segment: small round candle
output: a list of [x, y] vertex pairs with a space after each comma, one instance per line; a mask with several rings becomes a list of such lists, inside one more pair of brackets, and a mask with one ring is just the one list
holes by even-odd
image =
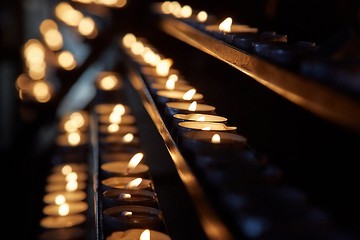
[[156, 208], [144, 206], [130, 205], [125, 206], [117, 206], [108, 208], [103, 211], [104, 221], [104, 226], [111, 231], [127, 230], [131, 228], [147, 228], [155, 230], [163, 229], [163, 220], [162, 211]]
[[47, 229], [39, 235], [38, 240], [75, 240], [86, 239], [86, 232], [83, 228], [79, 227], [69, 227], [69, 228], [49, 229]]
[[124, 205], [139, 205], [144, 206], [157, 207], [157, 196], [155, 192], [147, 190], [122, 189], [115, 189], [111, 190], [108, 190], [103, 192], [103, 202], [104, 206], [109, 207]]
[[50, 183], [45, 186], [45, 191], [49, 193], [51, 192], [64, 191], [71, 191], [82, 190], [86, 189], [87, 185], [85, 182], [69, 181], [71, 182], [67, 182], [61, 183], [63, 182], [57, 183], [59, 182], [54, 183]]
[[150, 88], [152, 93], [155, 94], [157, 91], [162, 90], [172, 90], [183, 91], [187, 91], [193, 88], [193, 87], [189, 85], [185, 82], [184, 81], [178, 82], [179, 80], [175, 82], [174, 81], [173, 86], [169, 86], [169, 82], [166, 81], [162, 82], [155, 82], [150, 84]]
[[123, 85], [123, 80], [118, 73], [109, 71], [103, 71], [99, 73], [95, 81], [95, 85], [98, 90], [105, 91], [113, 91], [121, 89]]
[[105, 179], [101, 181], [103, 189], [103, 190], [118, 189], [130, 189], [141, 190], [139, 189], [146, 190], [152, 190], [152, 184], [151, 180], [147, 179], [141, 178], [141, 182], [138, 184], [131, 185], [134, 181], [138, 180], [138, 178], [132, 177], [111, 177]]
[[51, 216], [61, 216], [61, 212], [64, 208], [64, 211], [66, 211], [66, 215], [71, 215], [80, 213], [84, 212], [88, 209], [88, 205], [86, 202], [80, 201], [78, 202], [72, 202], [66, 203], [68, 202], [59, 205], [55, 204], [46, 205], [43, 209], [43, 213], [46, 215]]
[[76, 178], [78, 181], [82, 181], [84, 182], [87, 180], [88, 176], [88, 174], [84, 172], [75, 172], [75, 171], [65, 175], [62, 173], [54, 173], [49, 175], [46, 179], [48, 183], [52, 183], [61, 182], [63, 183], [68, 181], [68, 179], [72, 177], [73, 174], [75, 179]]
[[70, 132], [76, 130], [78, 130], [82, 132], [86, 132], [88, 129], [90, 120], [88, 112], [84, 111], [77, 111], [75, 112], [67, 113], [66, 115], [62, 116], [59, 122], [58, 127], [59, 132], [62, 133]]
[[99, 115], [108, 115], [113, 111], [115, 106], [121, 106], [122, 109], [123, 107], [124, 114], [129, 114], [131, 113], [131, 109], [129, 106], [122, 104], [118, 103], [103, 103], [99, 104], [96, 104], [94, 108], [95, 113]]
[[53, 192], [46, 194], [43, 198], [44, 203], [49, 204], [54, 204], [59, 196], [63, 197], [65, 202], [77, 202], [85, 200], [87, 195], [86, 192], [82, 191], [70, 191], [72, 192], [66, 191], [60, 191], [56, 192]]
[[108, 125], [100, 125], [98, 129], [99, 134], [100, 136], [119, 135], [125, 135], [129, 133], [133, 133], [131, 134], [136, 135], [138, 134], [138, 129], [136, 126], [130, 125], [123, 125], [112, 124]]
[[[157, 100], [160, 104], [164, 104], [170, 102], [177, 102], [175, 101], [184, 102], [189, 102], [195, 101], [199, 102], [203, 100], [203, 95], [194, 91], [197, 91], [193, 88], [188, 91], [172, 90], [160, 90], [156, 92]], [[192, 93], [189, 91], [193, 90], [193, 92]], [[188, 98], [187, 96], [188, 93]]]
[[40, 226], [44, 228], [55, 229], [63, 228], [67, 228], [77, 226], [83, 224], [86, 220], [86, 216], [83, 214], [73, 214], [75, 215], [59, 216], [47, 216], [40, 220]]
[[87, 172], [88, 170], [88, 165], [85, 163], [65, 163], [63, 164], [59, 164], [52, 167], [52, 172], [56, 173], [59, 172], [69, 173], [73, 171], [78, 172]]
[[128, 163], [132, 157], [133, 157], [135, 153], [133, 152], [103, 152], [105, 153], [100, 153], [100, 160], [102, 163], [109, 162], [124, 162]]
[[179, 71], [175, 69], [171, 68], [168, 69], [168, 73], [166, 74], [160, 74], [156, 71], [156, 67], [147, 66], [143, 66], [142, 68], [141, 66], [141, 71], [145, 76], [156, 77], [165, 77], [170, 75], [173, 74], [179, 75]]
[[143, 177], [143, 178], [148, 176], [149, 167], [146, 164], [140, 163], [134, 167], [133, 168], [129, 168], [129, 162], [123, 162], [115, 161], [113, 162], [109, 162], [101, 164], [100, 168], [101, 168], [103, 175], [107, 177], [116, 176], [120, 176], [139, 177]]
[[[108, 236], [106, 240], [128, 240], [141, 239], [140, 237], [146, 229], [128, 229], [130, 230], [120, 231], [115, 231], [109, 236]], [[149, 230], [150, 232], [150, 238], [147, 239], [150, 240], [171, 240], [171, 239], [167, 234], [157, 231], [153, 230]]]
[[125, 135], [113, 135], [101, 137], [99, 139], [99, 147], [100, 151], [105, 152], [116, 152], [123, 151], [121, 152], [127, 151], [127, 152], [131, 151], [135, 151], [140, 148], [140, 139], [132, 134], [127, 134]]
[[112, 123], [115, 123], [121, 126], [122, 125], [132, 125], [136, 123], [136, 119], [133, 115], [128, 114], [120, 116], [118, 122], [114, 122], [111, 120], [109, 115], [100, 115], [98, 118], [98, 120], [99, 124], [103, 124], [108, 125]]

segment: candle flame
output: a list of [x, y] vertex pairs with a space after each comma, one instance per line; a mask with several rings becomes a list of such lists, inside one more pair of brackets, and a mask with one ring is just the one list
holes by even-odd
[[72, 181], [77, 181], [78, 177], [78, 174], [76, 172], [72, 172], [68, 174], [67, 173], [66, 177], [65, 177], [67, 182]]
[[84, 126], [85, 122], [85, 119], [83, 115], [79, 112], [73, 112], [72, 114], [71, 112], [70, 119], [71, 120], [77, 125], [78, 129], [79, 128], [83, 126]]
[[185, 5], [181, 8], [180, 12], [180, 16], [183, 18], [187, 18], [191, 17], [192, 13], [192, 9], [189, 5]]
[[208, 16], [207, 12], [203, 11], [201, 11], [197, 14], [197, 18], [199, 22], [205, 22], [207, 20]]
[[151, 239], [150, 236], [150, 230], [149, 229], [145, 229], [145, 231], [144, 229], [140, 236], [140, 240], [150, 240]]
[[67, 181], [66, 187], [66, 191], [76, 191], [78, 188], [78, 182], [76, 181], [69, 181], [68, 183]]
[[194, 101], [189, 105], [188, 110], [191, 111], [196, 111], [197, 106], [197, 102], [195, 101]]
[[79, 144], [81, 140], [81, 136], [80, 136], [79, 132], [75, 131], [75, 132], [68, 133], [67, 139], [69, 144], [73, 146], [75, 146]]
[[197, 118], [196, 121], [202, 122], [205, 121], [205, 116], [201, 116]]
[[165, 87], [166, 89], [170, 90], [174, 90], [175, 88], [175, 82], [177, 81], [169, 77], [166, 82]]
[[125, 108], [123, 104], [117, 104], [113, 107], [113, 111], [117, 112], [121, 115], [124, 115], [125, 113]]
[[124, 134], [123, 141], [128, 143], [132, 141], [134, 139], [134, 135], [131, 133], [127, 133], [125, 136]]
[[67, 50], [60, 52], [58, 56], [57, 55], [57, 60], [59, 65], [66, 70], [71, 70], [75, 68], [77, 64], [75, 59], [73, 55], [70, 51], [65, 51]]
[[137, 178], [133, 180], [128, 183], [125, 187], [126, 188], [134, 188], [138, 187], [141, 183], [142, 182], [142, 178]]
[[219, 30], [225, 32], [231, 32], [232, 19], [231, 17], [227, 17], [224, 21], [219, 24]]
[[63, 175], [67, 175], [72, 172], [72, 167], [69, 165], [65, 165], [61, 168], [61, 172]]
[[58, 209], [58, 213], [60, 216], [64, 216], [68, 215], [70, 211], [69, 205], [68, 203], [64, 203], [60, 205]]
[[202, 130], [207, 131], [211, 130], [211, 127], [209, 126], [202, 128]]
[[129, 162], [127, 166], [126, 173], [128, 173], [136, 167], [140, 162], [143, 158], [143, 153], [136, 153], [131, 159]]
[[117, 80], [116, 76], [112, 75], [108, 75], [101, 79], [99, 83], [101, 89], [102, 88], [104, 90], [109, 90], [114, 89], [114, 88], [118, 83], [118, 78]]
[[115, 123], [111, 123], [107, 128], [107, 129], [109, 133], [113, 133], [117, 132], [120, 128], [118, 124]]
[[93, 38], [97, 36], [97, 30], [95, 22], [92, 18], [88, 17], [85, 17], [81, 19], [78, 25], [78, 30], [80, 34], [89, 38]]
[[214, 134], [211, 139], [211, 142], [214, 143], [220, 143], [221, 141], [220, 135], [218, 134]]
[[131, 216], [132, 214], [132, 212], [130, 211], [123, 211], [121, 214], [121, 216]]
[[191, 89], [189, 90], [184, 94], [182, 98], [185, 100], [191, 100], [195, 94], [196, 93], [196, 89]]
[[64, 203], [65, 203], [66, 199], [65, 199], [64, 195], [60, 194], [56, 196], [55, 199], [55, 203], [56, 205], [60, 205]]
[[109, 116], [109, 121], [112, 123], [120, 124], [121, 123], [122, 115], [117, 111], [113, 111]]
[[132, 197], [131, 194], [126, 193], [122, 193], [119, 195], [119, 199], [123, 200], [124, 199], [128, 199]]
[[126, 33], [122, 39], [122, 44], [127, 48], [131, 48], [131, 47], [137, 40], [135, 35], [131, 33], [127, 33], [127, 35]]
[[169, 70], [172, 64], [173, 64], [173, 60], [168, 58], [164, 59], [162, 59], [158, 64], [157, 66], [156, 64], [156, 73], [160, 76], [167, 76], [169, 72]]

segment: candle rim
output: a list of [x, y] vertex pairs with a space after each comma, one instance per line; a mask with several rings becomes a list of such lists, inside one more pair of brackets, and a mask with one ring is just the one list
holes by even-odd
[[[225, 117], [214, 114], [210, 114], [192, 113], [185, 114], [181, 113], [176, 113], [178, 114], [174, 114], [173, 117], [182, 120], [194, 121], [199, 122], [226, 122], [228, 119]], [[196, 119], [191, 119], [187, 118], [187, 119], [183, 117], [191, 116], [195, 116], [196, 114], [198, 117], [205, 116], [205, 118], [208, 117], [214, 117], [219, 118], [219, 121], [206, 121], [208, 120], [202, 121], [196, 121]]]
[[132, 195], [133, 194], [139, 193], [142, 195], [147, 196], [151, 198], [156, 198], [157, 196], [158, 195], [154, 192], [149, 190], [143, 189], [132, 189], [128, 188], [130, 189], [114, 189], [106, 190], [103, 192], [103, 196], [107, 198], [111, 198], [112, 200], [112, 197], [117, 196], [124, 193], [128, 193]]
[[[189, 111], [188, 109], [191, 103], [192, 102], [169, 102], [165, 104], [167, 105], [166, 106], [173, 109], [176, 109]], [[214, 111], [216, 109], [215, 106], [210, 105], [201, 103], [197, 103], [197, 108], [204, 107], [208, 107], [208, 110], [204, 110], [207, 111]], [[186, 108], [181, 108], [175, 106], [179, 105], [181, 105], [179, 104], [187, 106]], [[204, 111], [202, 110], [198, 110], [198, 109], [195, 111], [193, 112]]]
[[221, 126], [225, 128], [223, 129], [218, 129], [210, 130], [211, 132], [214, 131], [233, 131], [237, 130], [237, 127], [235, 126], [227, 126], [227, 125], [223, 123], [209, 122], [205, 122], [187, 121], [183, 121], [178, 123], [179, 126], [185, 128], [197, 130], [202, 130], [202, 128], [191, 128], [186, 125], [190, 125], [188, 124], [197, 125], [206, 125]]
[[[160, 90], [156, 92], [157, 96], [166, 98], [171, 99], [180, 99], [184, 101], [191, 101], [202, 100], [204, 96], [203, 94], [195, 92], [193, 96], [190, 100], [186, 100], [182, 99], [183, 95], [188, 91], [178, 90], [171, 90], [163, 89], [165, 90]], [[180, 95], [175, 97], [170, 96], [172, 94], [178, 94]], [[168, 96], [166, 95], [169, 94]]]
[[[124, 237], [130, 236], [135, 235], [133, 236], [139, 238], [141, 234], [145, 229], [139, 228], [133, 228], [122, 231], [113, 231], [110, 236], [109, 234], [108, 240], [118, 240], [123, 238]], [[154, 236], [154, 239], [171, 240], [171, 238], [166, 234], [162, 232], [150, 229], [149, 228], [152, 239]]]
[[[238, 143], [242, 143], [247, 144], [247, 138], [240, 134], [232, 132], [216, 131], [189, 131], [184, 133], [184, 138], [189, 141], [193, 141], [195, 142], [199, 141], [204, 142], [207, 140], [210, 140], [210, 142], [212, 137], [215, 133], [216, 134], [220, 135], [220, 138], [223, 139], [225, 135], [226, 136], [230, 136], [229, 140], [233, 140], [237, 142]], [[220, 144], [222, 143], [226, 144], [228, 142], [220, 142]]]

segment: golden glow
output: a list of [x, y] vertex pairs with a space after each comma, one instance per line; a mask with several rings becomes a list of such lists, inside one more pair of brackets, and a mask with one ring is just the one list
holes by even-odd
[[109, 116], [109, 121], [112, 123], [120, 124], [122, 119], [122, 115], [117, 111], [113, 111]]
[[118, 124], [114, 123], [110, 124], [107, 128], [107, 131], [110, 133], [114, 133], [118, 131], [119, 131], [120, 128]]
[[205, 121], [205, 116], [200, 116], [200, 117], [196, 119], [196, 121], [203, 122]]
[[58, 209], [58, 213], [60, 216], [64, 216], [68, 215], [70, 210], [69, 208], [69, 204], [68, 203], [64, 203], [60, 205]]
[[131, 47], [137, 40], [135, 35], [131, 33], [127, 33], [127, 35], [126, 33], [122, 39], [122, 44], [127, 48], [131, 48]]
[[73, 55], [70, 51], [62, 51], [58, 56], [58, 64], [63, 68], [66, 70], [71, 70], [75, 68], [76, 66], [76, 61]]
[[156, 67], [156, 73], [160, 76], [167, 76], [169, 72], [169, 70], [172, 64], [173, 64], [173, 60], [169, 58], [165, 58], [167, 59], [162, 59], [158, 64]]
[[180, 11], [180, 16], [183, 18], [187, 18], [191, 17], [192, 13], [192, 8], [188, 5], [186, 5], [182, 7]]
[[149, 229], [145, 229], [145, 231], [144, 229], [140, 236], [140, 240], [150, 240], [150, 230]]
[[93, 0], [72, 0], [73, 2], [77, 2], [84, 3], [88, 4], [93, 2]]
[[60, 194], [56, 196], [55, 199], [55, 203], [56, 205], [60, 205], [64, 203], [65, 203], [66, 199], [65, 199], [64, 195]]
[[132, 197], [131, 194], [126, 193], [122, 193], [119, 195], [119, 199], [128, 199]]
[[101, 89], [106, 90], [110, 90], [114, 89], [114, 88], [118, 83], [119, 81], [116, 76], [112, 75], [107, 75], [109, 76], [106, 76], [100, 80], [99, 84]]
[[63, 38], [60, 32], [56, 29], [48, 29], [43, 35], [44, 40], [49, 48], [50, 49], [54, 51], [60, 50], [63, 46]]
[[55, 8], [55, 15], [66, 24], [73, 27], [77, 27], [83, 17], [83, 14], [79, 11], [73, 8], [69, 3], [65, 2], [60, 2]]
[[19, 90], [29, 90], [29, 89], [31, 85], [31, 81], [32, 83], [31, 79], [28, 78], [27, 74], [20, 74], [17, 79], [16, 82], [16, 88]]
[[124, 135], [123, 140], [124, 142], [128, 143], [132, 141], [133, 141], [134, 137], [135, 136], [131, 133], [126, 133], [128, 134]]
[[184, 94], [182, 98], [184, 99], [182, 100], [191, 100], [195, 94], [196, 93], [196, 89], [191, 89], [186, 92]]
[[225, 32], [231, 32], [231, 28], [232, 22], [233, 21], [231, 17], [227, 17], [226, 19], [222, 21], [219, 25], [219, 30]]
[[133, 43], [131, 46], [131, 52], [135, 55], [141, 55], [144, 50], [144, 46], [142, 42], [136, 41], [138, 42]]
[[171, 2], [169, 1], [164, 1], [161, 5], [161, 11], [165, 14], [169, 14], [171, 13], [170, 8], [170, 6]]
[[201, 11], [197, 14], [197, 18], [199, 22], [205, 22], [207, 20], [208, 16], [207, 12], [203, 11]]
[[64, 124], [64, 130], [69, 133], [69, 132], [73, 132], [77, 130], [78, 130], [78, 126], [74, 120], [71, 119], [67, 120]]
[[211, 129], [211, 127], [209, 126], [205, 127], [201, 129], [205, 131], [210, 131]]
[[211, 139], [211, 142], [214, 143], [220, 143], [221, 141], [220, 135], [218, 134], [214, 134]]
[[24, 52], [23, 52], [27, 67], [31, 67], [33, 65], [39, 65], [43, 64], [45, 57], [45, 51], [44, 47], [40, 41], [35, 39], [29, 39], [25, 44], [24, 48]]
[[120, 115], [124, 115], [125, 113], [125, 108], [123, 104], [116, 104], [113, 109], [113, 112], [116, 112], [120, 114]]
[[85, 119], [83, 115], [79, 112], [72, 112], [70, 116], [70, 120], [72, 120], [77, 126], [79, 128], [85, 125]]
[[137, 178], [131, 181], [127, 184], [126, 184], [125, 188], [134, 188], [138, 187], [141, 183], [143, 179], [141, 178]]
[[78, 188], [78, 182], [76, 181], [68, 181], [66, 185], [66, 191], [76, 191]]
[[39, 28], [41, 33], [41, 34], [45, 34], [48, 30], [52, 29], [56, 29], [56, 30], [58, 29], [58, 25], [57, 24], [54, 20], [50, 19], [46, 19], [42, 21]]
[[77, 181], [78, 177], [78, 174], [76, 172], [72, 172], [68, 174], [67, 174], [65, 178], [67, 182], [68, 180], [68, 182], [71, 181]]
[[66, 175], [72, 172], [72, 167], [69, 165], [64, 165], [61, 169], [61, 173], [64, 175]]
[[46, 64], [44, 60], [43, 62], [42, 62], [38, 64], [33, 64], [29, 65], [28, 73], [30, 78], [34, 80], [40, 80], [45, 78], [46, 70]]
[[110, 6], [113, 5], [117, 3], [117, 0], [97, 0], [102, 4]]
[[197, 103], [198, 102], [194, 101], [189, 105], [188, 110], [191, 111], [196, 111], [197, 107]]
[[173, 79], [171, 79], [170, 76], [166, 82], [165, 87], [165, 88], [169, 90], [174, 90], [175, 88], [175, 82], [177, 82]]
[[81, 19], [78, 26], [78, 30], [80, 34], [89, 38], [95, 38], [97, 35], [97, 29], [95, 23], [93, 19], [89, 17], [85, 17]]
[[33, 86], [33, 94], [37, 101], [44, 103], [49, 101], [51, 98], [50, 88], [48, 84], [44, 82], [36, 82]]
[[172, 1], [169, 5], [169, 9], [172, 14], [176, 17], [180, 17], [181, 8], [181, 4], [180, 3], [176, 1]]
[[143, 158], [143, 153], [136, 153], [131, 159], [127, 165], [126, 173], [127, 173], [134, 169], [140, 162]]
[[122, 8], [122, 7], [126, 6], [127, 2], [127, 0], [117, 0], [117, 2], [113, 5], [118, 8]]
[[79, 144], [81, 140], [81, 137], [79, 133], [75, 131], [76, 132], [71, 132], [67, 134], [67, 138], [68, 142], [71, 146], [75, 146]]
[[130, 211], [124, 211], [120, 214], [123, 216], [131, 216], [132, 214], [132, 212]]

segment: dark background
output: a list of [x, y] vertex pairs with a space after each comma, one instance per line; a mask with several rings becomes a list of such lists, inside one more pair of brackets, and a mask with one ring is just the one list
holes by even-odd
[[[359, 153], [360, 137], [358, 133], [327, 121], [295, 105], [236, 70], [214, 58], [190, 47], [167, 35], [158, 28], [156, 17], [152, 15], [148, 9], [150, 1], [130, 1], [130, 9], [115, 14], [115, 31], [123, 32], [130, 31], [147, 38], [165, 55], [175, 59], [176, 65], [194, 86], [205, 95], [208, 102], [216, 105], [219, 114], [227, 117], [249, 141], [256, 151], [267, 156], [269, 160], [283, 169], [285, 181], [308, 193], [313, 204], [324, 209], [332, 215], [339, 225], [358, 236], [360, 217], [358, 190], [359, 172], [356, 166], [360, 158]], [[6, 200], [5, 210], [9, 225], [20, 227], [25, 239], [32, 239], [37, 227], [40, 209], [39, 200], [42, 195], [44, 181], [49, 165], [47, 158], [48, 144], [47, 140], [52, 138], [50, 129], [54, 119], [52, 106], [26, 106], [19, 100], [15, 86], [15, 80], [24, 68], [21, 53], [22, 44], [28, 39], [39, 36], [38, 26], [43, 19], [52, 15], [51, 4], [57, 1], [33, 0], [22, 1], [2, 1], [0, 5], [0, 148], [2, 168], [2, 198]], [[360, 20], [360, 4], [357, 0], [337, 1], [312, 1], [308, 0], [296, 1], [267, 0], [247, 1], [183, 1], [182, 4], [188, 4], [195, 9], [204, 10], [219, 17], [231, 16], [239, 22], [243, 22], [265, 30], [274, 30], [279, 33], [287, 34], [290, 41], [311, 41], [321, 45], [343, 30], [350, 28], [358, 33]]]

